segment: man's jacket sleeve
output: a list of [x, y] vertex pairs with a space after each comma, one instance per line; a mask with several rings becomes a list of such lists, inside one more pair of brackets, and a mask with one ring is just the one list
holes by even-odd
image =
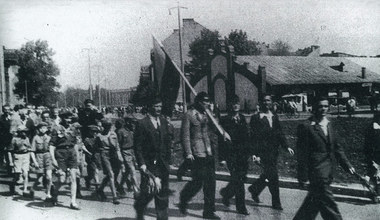
[[183, 117], [182, 121], [181, 132], [181, 139], [183, 148], [186, 156], [191, 155], [192, 155], [191, 145], [190, 140], [190, 116], [187, 112]]

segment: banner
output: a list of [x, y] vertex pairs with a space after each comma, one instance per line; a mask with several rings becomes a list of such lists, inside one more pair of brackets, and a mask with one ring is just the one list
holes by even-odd
[[[177, 97], [178, 91], [180, 87], [180, 79], [181, 77], [193, 95], [196, 97], [197, 93], [178, 66], [173, 62], [167, 54], [162, 44], [153, 36], [154, 51], [154, 55], [155, 69], [157, 64], [157, 68], [155, 71], [155, 79], [159, 85], [159, 90], [162, 98], [172, 102], [169, 102], [175, 104], [175, 100], [173, 103], [173, 98]], [[231, 141], [229, 134], [221, 127], [209, 109], [205, 109], [207, 114], [219, 132], [224, 138], [226, 140]], [[167, 103], [165, 111], [173, 110]], [[167, 99], [164, 95], [168, 95]], [[173, 92], [173, 95], [168, 93]], [[163, 101], [163, 106], [165, 105]]]
[[177, 97], [179, 93], [180, 85], [180, 74], [174, 65], [170, 58], [165, 52], [156, 38], [153, 37], [153, 42], [154, 64], [154, 80], [157, 86], [159, 94], [163, 104], [162, 113], [166, 115], [171, 115], [174, 108], [174, 106], [177, 101]]

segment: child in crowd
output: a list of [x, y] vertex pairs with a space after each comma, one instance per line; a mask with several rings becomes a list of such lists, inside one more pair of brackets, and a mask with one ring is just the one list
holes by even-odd
[[123, 170], [122, 177], [121, 181], [118, 187], [118, 192], [123, 195], [125, 194], [123, 187], [124, 183], [126, 183], [129, 191], [134, 190], [132, 191], [137, 192], [137, 184], [135, 164], [135, 160], [133, 148], [133, 132], [131, 129], [124, 126], [124, 122], [122, 119], [118, 119], [115, 123], [116, 130], [115, 131], [117, 135], [121, 152], [123, 159], [123, 163], [125, 167], [125, 170]]
[[[7, 150], [9, 159], [9, 165], [14, 168], [13, 176], [13, 180], [10, 186], [10, 190], [11, 194], [15, 194], [15, 184], [21, 184], [20, 176], [22, 175], [23, 179], [23, 196], [26, 197], [28, 196], [27, 185], [28, 187], [28, 175], [30, 164], [30, 160], [31, 154], [30, 156], [31, 147], [29, 139], [27, 136], [27, 128], [23, 125], [17, 126], [17, 132], [16, 136], [12, 138], [11, 144]], [[34, 162], [35, 162], [35, 158], [32, 158]]]
[[37, 178], [31, 189], [31, 196], [33, 196], [35, 190], [39, 183], [38, 179], [39, 180], [43, 175], [46, 182], [46, 201], [51, 200], [52, 172], [53, 168], [51, 155], [50, 152], [49, 145], [51, 137], [47, 135], [48, 129], [48, 123], [42, 122], [37, 125], [37, 133], [34, 137], [32, 141], [31, 150], [32, 158], [35, 157], [36, 159], [35, 164], [36, 168], [35, 171], [37, 175]]
[[111, 131], [112, 122], [107, 120], [103, 120], [102, 123], [103, 130], [98, 136], [96, 140], [96, 144], [100, 151], [101, 159], [105, 176], [97, 191], [97, 196], [103, 201], [107, 200], [103, 190], [109, 181], [113, 197], [113, 203], [117, 205], [121, 203], [117, 199], [115, 183], [115, 177], [118, 173], [114, 172], [114, 170], [118, 170], [117, 167], [121, 164], [123, 160], [121, 155], [118, 141], [117, 136], [115, 132]]

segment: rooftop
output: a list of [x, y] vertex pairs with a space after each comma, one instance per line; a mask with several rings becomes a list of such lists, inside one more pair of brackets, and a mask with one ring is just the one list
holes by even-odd
[[[201, 31], [207, 28], [205, 28], [205, 27], [195, 21], [191, 18], [186, 18], [188, 19], [183, 19], [183, 26], [181, 30], [182, 38], [182, 43], [183, 57], [184, 63], [192, 61], [191, 60], [191, 59], [188, 55], [190, 50], [189, 46], [196, 38], [201, 36]], [[171, 35], [165, 39], [162, 43], [165, 48], [166, 51], [175, 63], [180, 67], [179, 41], [179, 38], [178, 29], [175, 29]]]
[[[237, 56], [236, 63], [242, 65], [248, 62], [247, 69], [257, 75], [258, 65], [266, 67], [267, 82], [272, 85], [284, 85], [307, 84], [329, 84], [336, 83], [334, 84], [347, 83], [380, 83], [380, 75], [366, 68], [366, 78], [362, 79], [362, 67], [356, 63], [341, 57], [312, 57], [290, 56]], [[343, 62], [344, 64], [343, 72], [335, 70], [331, 67], [338, 66]]]

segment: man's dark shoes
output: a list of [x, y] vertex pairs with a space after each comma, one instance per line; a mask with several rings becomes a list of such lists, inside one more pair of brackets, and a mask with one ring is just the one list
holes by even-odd
[[186, 204], [182, 202], [180, 202], [179, 205], [179, 210], [181, 214], [186, 215], [187, 215], [187, 204]]
[[257, 203], [261, 203], [261, 202], [258, 196], [253, 194], [252, 193], [252, 197], [253, 201]]
[[16, 184], [11, 184], [9, 185], [10, 193], [11, 195], [15, 195], [16, 194], [15, 185]]
[[222, 196], [222, 203], [227, 207], [231, 206], [230, 205], [230, 199], [227, 198], [225, 194], [225, 192], [226, 188], [222, 188], [220, 191], [220, 195]]
[[216, 215], [216, 214], [212, 212], [213, 213], [203, 213], [203, 218], [206, 219], [214, 219], [219, 220], [220, 218], [220, 217]]
[[113, 204], [117, 205], [121, 204], [120, 203], [117, 198], [113, 198]]
[[30, 195], [29, 195], [31, 200], [35, 200], [34, 199], [35, 192], [34, 191], [30, 191]]
[[96, 190], [96, 194], [97, 198], [101, 201], [106, 201], [107, 199], [103, 191], [99, 190]]
[[230, 205], [230, 200], [228, 198], [224, 197], [222, 197], [222, 203], [227, 207], [231, 206]]
[[244, 215], [250, 215], [250, 213], [246, 210], [248, 209], [244, 209], [240, 210], [237, 210], [237, 213]]
[[70, 209], [76, 210], [80, 210], [79, 206], [77, 205], [79, 204], [75, 204], [71, 203], [70, 205]]
[[274, 204], [273, 203], [272, 208], [278, 210], [283, 210], [283, 209], [281, 205], [282, 204]]
[[255, 193], [253, 188], [252, 185], [249, 187], [248, 186], [248, 190], [251, 194], [252, 198], [253, 201], [257, 203], [261, 203], [261, 202], [257, 194]]

